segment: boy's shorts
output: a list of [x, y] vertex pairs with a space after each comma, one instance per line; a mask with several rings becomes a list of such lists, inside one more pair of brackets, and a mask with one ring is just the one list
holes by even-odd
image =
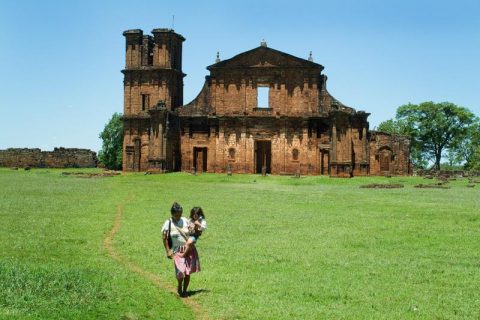
[[189, 235], [189, 240], [194, 243], [196, 243], [197, 239], [195, 236], [191, 235], [190, 237]]

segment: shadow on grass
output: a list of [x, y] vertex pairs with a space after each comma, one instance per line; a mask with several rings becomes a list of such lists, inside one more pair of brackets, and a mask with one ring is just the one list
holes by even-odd
[[194, 295], [202, 293], [207, 292], [207, 293], [211, 291], [207, 289], [197, 289], [199, 290], [194, 290], [188, 291], [188, 296], [194, 296]]

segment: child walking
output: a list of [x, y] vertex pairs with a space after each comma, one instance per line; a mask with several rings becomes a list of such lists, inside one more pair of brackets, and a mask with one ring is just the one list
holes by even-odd
[[187, 256], [198, 239], [201, 235], [203, 231], [207, 228], [207, 223], [203, 211], [201, 207], [193, 207], [190, 212], [190, 218], [188, 221], [189, 237], [185, 245], [185, 250], [181, 256], [183, 257]]

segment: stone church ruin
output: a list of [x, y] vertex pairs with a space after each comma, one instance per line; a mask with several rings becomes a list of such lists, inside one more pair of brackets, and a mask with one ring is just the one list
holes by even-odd
[[264, 42], [258, 47], [222, 61], [217, 57], [216, 63], [207, 67], [209, 73], [198, 96], [191, 103], [184, 104], [183, 95], [182, 44], [185, 38], [170, 29], [154, 29], [151, 35], [144, 35], [142, 30], [136, 29], [123, 32], [126, 39], [126, 62], [124, 71], [124, 134], [123, 171], [176, 171], [253, 173], [324, 175], [343, 177], [374, 175], [409, 175], [409, 138], [369, 130], [368, 113], [345, 106], [326, 91], [327, 76], [322, 74], [323, 66], [314, 62], [312, 58], [304, 59], [270, 48]]

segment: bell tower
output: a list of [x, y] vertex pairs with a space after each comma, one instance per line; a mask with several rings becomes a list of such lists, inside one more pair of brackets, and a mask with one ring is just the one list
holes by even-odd
[[142, 30], [134, 29], [123, 32], [126, 40], [125, 69], [121, 71], [124, 75], [124, 128], [123, 171], [165, 170], [172, 171], [178, 168], [177, 150], [176, 123], [176, 116], [174, 110], [183, 104], [183, 79], [185, 75], [182, 71], [182, 45], [185, 38], [171, 29], [160, 28], [152, 30], [152, 35], [144, 35]]
[[167, 110], [174, 110], [183, 104], [183, 78], [185, 75], [182, 71], [182, 44], [185, 39], [180, 35], [174, 32], [172, 29], [159, 28], [152, 30], [153, 38], [153, 45], [152, 60], [153, 68], [161, 70], [168, 70], [170, 77], [166, 82], [166, 86], [165, 99], [164, 99]]

